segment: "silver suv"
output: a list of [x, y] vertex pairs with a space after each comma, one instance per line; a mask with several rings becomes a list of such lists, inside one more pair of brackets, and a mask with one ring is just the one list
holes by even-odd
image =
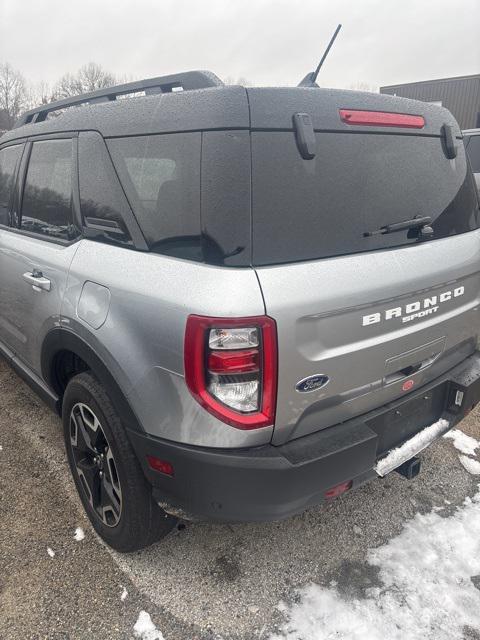
[[480, 361], [477, 344], [480, 322], [480, 259], [479, 202], [457, 124], [447, 109], [391, 96], [316, 88], [248, 88], [223, 85], [212, 73], [191, 72], [125, 85], [42, 106], [23, 115], [15, 128], [0, 139], [0, 351], [62, 418], [69, 463], [81, 499], [96, 531], [113, 547], [124, 552], [140, 548], [165, 535], [179, 518], [236, 522], [283, 518], [339, 495], [396, 467], [409, 478], [418, 471], [417, 453], [461, 419], [480, 398]]

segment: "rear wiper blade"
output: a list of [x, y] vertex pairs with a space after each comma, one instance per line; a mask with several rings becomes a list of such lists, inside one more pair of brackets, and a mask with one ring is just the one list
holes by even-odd
[[413, 219], [406, 220], [386, 225], [376, 230], [364, 232], [364, 237], [371, 237], [371, 236], [387, 234], [407, 229], [415, 229], [420, 228], [425, 235], [433, 235], [433, 230], [430, 226], [432, 218], [428, 216], [424, 217], [417, 217]]

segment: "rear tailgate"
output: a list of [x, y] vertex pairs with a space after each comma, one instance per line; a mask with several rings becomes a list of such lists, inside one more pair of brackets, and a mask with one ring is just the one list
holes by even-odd
[[[478, 228], [478, 201], [461, 142], [457, 138], [457, 156], [449, 160], [441, 127], [450, 126], [455, 139], [461, 134], [450, 112], [432, 105], [371, 94], [310, 89], [249, 90], [252, 123], [253, 255], [268, 314], [277, 320], [279, 339], [279, 388], [274, 442], [280, 443], [338, 423], [382, 405], [427, 383], [475, 351], [480, 317], [480, 237]], [[354, 126], [341, 122], [339, 109], [357, 109], [422, 115], [426, 123], [420, 130], [372, 126]], [[316, 132], [316, 157], [305, 161], [299, 154], [292, 128], [292, 115], [297, 112], [310, 114]], [[406, 231], [365, 237], [363, 233], [419, 215], [433, 218], [434, 239], [419, 241], [417, 232]], [[298, 392], [295, 387], [304, 377], [324, 375], [325, 386], [309, 392]]]

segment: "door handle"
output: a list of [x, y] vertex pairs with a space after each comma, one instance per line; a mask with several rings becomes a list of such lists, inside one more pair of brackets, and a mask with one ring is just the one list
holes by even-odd
[[51, 291], [51, 282], [48, 278], [44, 277], [42, 272], [35, 269], [34, 268], [33, 272], [27, 272], [23, 274], [23, 279], [30, 284], [35, 291], [40, 291], [42, 290], [47, 291]]

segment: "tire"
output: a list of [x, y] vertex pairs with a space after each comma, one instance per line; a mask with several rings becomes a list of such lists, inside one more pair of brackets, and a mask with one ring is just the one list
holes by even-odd
[[143, 548], [164, 537], [176, 525], [176, 519], [164, 512], [152, 499], [151, 488], [146, 479], [119, 417], [103, 387], [89, 371], [74, 376], [68, 384], [63, 399], [62, 414], [65, 442], [69, 466], [79, 495], [86, 512], [96, 532], [112, 548], [121, 552], [132, 552]]

